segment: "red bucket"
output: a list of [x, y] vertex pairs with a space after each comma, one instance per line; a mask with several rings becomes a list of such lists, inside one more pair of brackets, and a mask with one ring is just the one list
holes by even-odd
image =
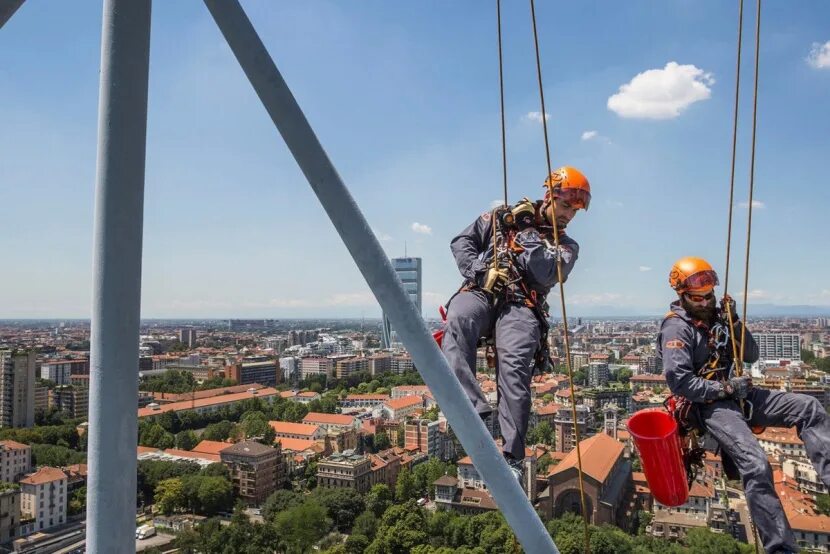
[[688, 499], [688, 488], [686, 471], [683, 463], [680, 439], [676, 422], [672, 416], [663, 410], [643, 410], [636, 413], [628, 420], [627, 427], [633, 438], [640, 455], [643, 470], [653, 497], [665, 506], [674, 507], [684, 504]]

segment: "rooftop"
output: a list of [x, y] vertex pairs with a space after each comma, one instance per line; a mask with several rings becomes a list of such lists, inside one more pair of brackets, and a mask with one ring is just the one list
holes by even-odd
[[314, 436], [319, 431], [320, 427], [317, 425], [279, 421], [269, 421], [269, 424], [277, 434], [288, 434], [303, 435], [309, 437]]
[[[609, 476], [611, 470], [622, 455], [624, 450], [624, 445], [620, 442], [603, 433], [601, 433], [579, 442], [582, 461], [583, 472], [599, 482], [604, 482]], [[575, 448], [558, 464], [551, 468], [549, 476], [557, 475], [577, 466], [577, 452]]]
[[237, 402], [248, 399], [255, 398], [268, 398], [277, 395], [278, 391], [273, 388], [263, 388], [253, 391], [249, 391], [232, 394], [227, 394], [206, 398], [175, 402], [169, 404], [152, 407], [147, 407], [138, 409], [138, 418], [155, 416], [167, 412], [173, 412], [191, 410], [205, 407]]
[[20, 480], [21, 484], [39, 485], [67, 479], [67, 477], [65, 473], [59, 469], [54, 467], [44, 466], [35, 472]]
[[331, 425], [342, 425], [346, 426], [354, 424], [355, 418], [352, 416], [338, 414], [334, 414], [314, 412], [309, 412], [303, 419], [304, 423], [326, 424]]

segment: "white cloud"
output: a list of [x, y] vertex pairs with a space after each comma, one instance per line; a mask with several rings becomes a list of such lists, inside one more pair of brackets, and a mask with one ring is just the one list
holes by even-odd
[[[747, 297], [749, 301], [766, 300], [775, 300], [780, 299], [780, 296], [774, 297], [767, 291], [760, 289], [755, 289], [748, 291]], [[736, 294], [736, 298], [743, 298], [743, 293], [742, 291]]]
[[503, 200], [492, 200], [490, 204], [490, 208], [492, 209], [500, 207], [504, 205], [504, 204]]
[[421, 234], [431, 235], [432, 231], [431, 227], [427, 226], [427, 225], [416, 222], [414, 222], [411, 227], [414, 232]]
[[588, 141], [597, 137], [599, 132], [592, 130], [591, 131], [587, 131], [583, 132], [581, 136], [581, 140], [586, 141]]
[[817, 69], [821, 69], [830, 68], [830, 41], [823, 44], [819, 43], [813, 43], [810, 53], [807, 57], [806, 60], [809, 65]]
[[639, 266], [639, 271], [642, 272], [647, 272], [652, 270], [652, 268], [647, 266], [641, 266], [643, 265]]
[[[767, 206], [761, 201], [757, 200], [753, 200], [752, 203], [752, 208], [755, 209], [763, 209]], [[745, 202], [741, 202], [739, 205], [740, 207], [745, 209], [749, 207], [749, 202], [747, 201]]]
[[693, 103], [711, 98], [711, 85], [715, 82], [713, 75], [691, 64], [681, 65], [672, 60], [662, 69], [651, 69], [638, 74], [628, 83], [620, 86], [619, 91], [608, 99], [607, 104], [608, 109], [625, 118], [670, 119], [678, 116]]
[[[523, 119], [527, 121], [533, 121], [541, 123], [542, 121], [542, 113], [538, 111], [531, 111], [524, 115]], [[544, 117], [546, 121], [550, 119], [550, 113], [545, 113]]]

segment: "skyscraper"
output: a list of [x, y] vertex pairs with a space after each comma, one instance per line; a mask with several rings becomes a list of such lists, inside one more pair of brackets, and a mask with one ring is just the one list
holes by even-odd
[[[403, 285], [405, 291], [411, 300], [415, 303], [418, 313], [422, 313], [422, 258], [402, 257], [404, 258], [394, 258], [391, 260], [393, 268]], [[394, 342], [397, 342], [397, 337], [385, 312], [382, 323], [382, 333], [383, 347], [390, 348]]]
[[34, 425], [34, 397], [36, 356], [34, 352], [0, 350], [0, 427], [30, 427]]

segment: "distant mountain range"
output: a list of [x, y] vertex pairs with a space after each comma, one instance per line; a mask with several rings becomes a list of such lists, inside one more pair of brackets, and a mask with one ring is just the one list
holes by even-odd
[[[620, 305], [590, 305], [568, 304], [568, 318], [613, 319], [660, 319], [668, 309], [668, 304], [664, 307], [640, 307]], [[830, 306], [794, 305], [760, 304], [749, 304], [749, 315], [753, 317], [830, 317]], [[294, 322], [300, 323], [312, 321], [323, 327], [336, 322], [341, 326], [353, 322], [355, 326], [376, 324], [380, 319], [376, 317], [310, 317], [306, 318], [277, 316], [272, 318], [248, 318], [238, 317], [229, 319], [241, 319], [278, 321], [283, 324]], [[169, 325], [181, 325], [204, 324], [208, 322], [227, 324], [229, 318], [172, 318], [168, 319], [142, 318], [142, 324], [159, 323]], [[88, 319], [74, 318], [40, 318], [34, 319], [18, 318], [0, 319], [0, 324], [52, 325], [56, 322], [88, 322]], [[550, 313], [553, 319], [559, 319], [559, 306], [558, 302], [551, 302]], [[432, 320], [437, 319], [430, 314], [427, 319]]]
[[[576, 305], [567, 307], [569, 319], [573, 317], [602, 318], [641, 318], [646, 319], [654, 317], [662, 317], [668, 309], [668, 305], [662, 310], [655, 310], [630, 306], [615, 306], [605, 305], [589, 306]], [[830, 317], [830, 306], [793, 305], [755, 304], [750, 303], [748, 310], [748, 315], [754, 317]], [[551, 315], [555, 318], [559, 312], [558, 305], [551, 305]]]

